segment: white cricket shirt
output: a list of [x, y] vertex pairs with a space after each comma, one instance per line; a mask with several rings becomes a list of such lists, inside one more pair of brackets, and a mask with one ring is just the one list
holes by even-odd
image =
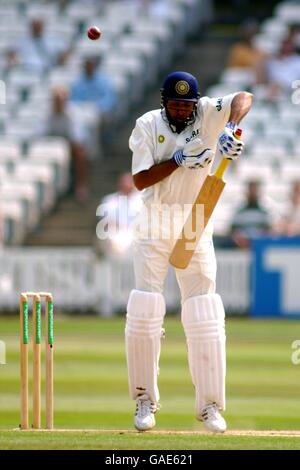
[[[231, 109], [231, 103], [236, 93], [219, 98], [202, 97], [199, 101], [197, 114], [195, 122], [184, 129], [180, 134], [174, 133], [163, 118], [159, 109], [148, 112], [138, 119], [129, 140], [129, 146], [133, 153], [132, 170], [133, 175], [149, 168], [158, 163], [171, 159], [175, 151], [182, 149], [191, 140], [197, 137], [202, 139], [204, 148], [209, 148], [216, 151], [218, 137], [228, 121]], [[148, 204], [154, 202], [160, 204], [193, 204], [199, 190], [211, 168], [213, 162], [206, 167], [195, 170], [180, 167], [167, 177], [151, 187], [142, 190], [142, 199]]]

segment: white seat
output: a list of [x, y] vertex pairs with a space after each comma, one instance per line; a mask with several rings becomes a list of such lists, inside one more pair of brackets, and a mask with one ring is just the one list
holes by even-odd
[[22, 181], [33, 182], [38, 190], [40, 207], [47, 213], [53, 206], [56, 199], [55, 180], [55, 176], [54, 169], [48, 164], [36, 162], [29, 161], [25, 162], [25, 161], [20, 163], [16, 166], [14, 171], [13, 178], [17, 181]]
[[54, 2], [50, 2], [39, 4], [41, 2], [33, 3], [35, 2], [30, 2], [27, 7], [26, 12], [27, 19], [29, 22], [33, 19], [37, 18], [41, 19], [44, 23], [47, 30], [47, 21], [52, 22], [59, 18], [58, 5]]
[[30, 70], [21, 68], [16, 68], [16, 69], [12, 71], [9, 75], [9, 82], [10, 86], [15, 87], [21, 88], [28, 87], [32, 87], [39, 84], [40, 83], [42, 83], [42, 79], [40, 74]]
[[300, 120], [299, 109], [297, 105], [291, 105], [287, 103], [282, 103], [279, 108], [279, 114], [280, 118], [283, 122], [287, 120], [289, 121], [293, 121], [294, 122], [299, 123]]
[[51, 71], [48, 77], [49, 83], [50, 88], [59, 87], [63, 87], [67, 89], [69, 89], [73, 82], [74, 82], [74, 78], [70, 73], [68, 70], [62, 70], [58, 68], [56, 68]]
[[46, 118], [48, 111], [47, 106], [44, 104], [39, 106], [34, 103], [30, 101], [23, 105], [20, 105], [17, 114], [17, 118], [22, 122], [26, 121], [27, 120], [31, 122], [38, 122]]
[[135, 103], [139, 102], [143, 95], [144, 90], [145, 86], [144, 77], [144, 67], [142, 59], [138, 57], [126, 56], [121, 56], [115, 54], [107, 56], [103, 59], [103, 69], [108, 69], [115, 73], [125, 74], [130, 80], [130, 99]]
[[1, 201], [21, 201], [23, 205], [24, 212], [25, 218], [24, 223], [28, 229], [33, 229], [37, 224], [39, 220], [40, 213], [38, 199], [38, 195], [37, 190], [32, 183], [24, 182], [16, 182], [11, 179], [9, 179], [1, 183], [0, 188], [0, 195]]
[[229, 67], [231, 68], [226, 68], [222, 74], [220, 79], [221, 83], [244, 87], [247, 87], [252, 85], [255, 79], [254, 73], [252, 69], [243, 68], [237, 67]]
[[230, 84], [226, 83], [226, 84], [221, 83], [221, 84], [214, 85], [208, 88], [207, 92], [207, 96], [212, 97], [220, 97], [236, 92], [236, 89], [234, 84]]
[[83, 59], [90, 56], [98, 57], [102, 57], [111, 51], [115, 50], [113, 36], [109, 35], [102, 38], [98, 41], [91, 41], [85, 36], [81, 38], [77, 41], [76, 46], [75, 53]]
[[53, 20], [47, 21], [45, 30], [48, 38], [53, 38], [54, 41], [58, 39], [59, 37], [63, 38], [64, 42], [65, 42], [69, 43], [73, 37], [76, 31], [74, 23], [72, 21], [68, 21], [67, 17], [64, 17], [64, 19], [58, 21], [55, 17], [53, 22]]
[[97, 15], [99, 7], [95, 4], [90, 2], [86, 6], [86, 2], [71, 2], [68, 6], [66, 10], [66, 16], [74, 20], [83, 21], [89, 21]]
[[8, 178], [9, 171], [7, 169], [5, 165], [4, 166], [0, 160], [0, 182], [1, 182]]
[[12, 139], [5, 138], [1, 138], [3, 139], [0, 139], [0, 159], [3, 163], [3, 160], [8, 158], [9, 159], [13, 161], [19, 160], [21, 158], [22, 154], [21, 147], [19, 142]]
[[133, 24], [133, 29], [134, 33], [142, 34], [151, 37], [153, 41], [156, 41], [159, 47], [159, 55], [158, 60], [160, 65], [164, 69], [170, 65], [174, 53], [174, 48], [172, 40], [173, 34], [172, 28], [169, 24], [164, 21], [162, 21], [158, 18], [156, 18], [151, 21], [148, 19], [141, 18]]
[[281, 42], [281, 40], [282, 39], [274, 38], [270, 35], [266, 34], [259, 34], [254, 38], [253, 42], [254, 46], [264, 52], [268, 54], [276, 54], [279, 50]]
[[158, 44], [155, 44], [153, 40], [148, 38], [144, 38], [136, 36], [135, 37], [129, 36], [131, 37], [124, 37], [120, 42], [120, 53], [123, 55], [135, 57], [143, 57], [145, 62], [145, 78], [146, 83], [150, 84], [154, 82], [157, 77], [158, 73], [159, 63], [159, 53]]
[[281, 21], [286, 23], [289, 24], [294, 24], [300, 21], [300, 5], [295, 2], [282, 2], [276, 6], [275, 10], [275, 14]]
[[274, 201], [280, 203], [286, 202], [289, 198], [290, 190], [290, 183], [284, 180], [279, 181], [281, 182], [276, 182], [272, 181], [265, 184], [261, 186], [261, 194], [263, 198], [269, 198]]
[[39, 163], [46, 162], [53, 167], [55, 174], [55, 181], [59, 194], [64, 193], [68, 187], [70, 179], [70, 167], [71, 161], [70, 148], [68, 143], [64, 138], [48, 137], [47, 137], [34, 140], [29, 149], [27, 162], [32, 163]]
[[272, 17], [264, 21], [261, 27], [261, 32], [264, 34], [270, 35], [274, 37], [279, 38], [282, 40], [286, 35], [288, 33], [288, 29], [287, 26], [280, 18]]
[[276, 138], [277, 140], [280, 138], [285, 139], [289, 139], [293, 141], [297, 136], [297, 129], [293, 126], [288, 126], [280, 124], [278, 126], [274, 125], [274, 123], [271, 124], [265, 128], [265, 136], [271, 140], [271, 139]]
[[269, 126], [272, 121], [273, 121], [274, 117], [275, 114], [276, 116], [276, 112], [271, 106], [263, 105], [259, 104], [261, 105], [255, 104], [251, 109], [251, 111], [249, 117], [251, 119], [257, 119], [258, 121], [262, 121], [267, 123]]
[[260, 141], [257, 141], [251, 145], [248, 152], [250, 157], [260, 160], [263, 163], [266, 159], [270, 162], [271, 161], [279, 161], [287, 158], [291, 153], [290, 149], [289, 152], [285, 143], [273, 142], [272, 143]]
[[108, 73], [108, 76], [110, 76], [115, 89], [118, 96], [118, 102], [120, 104], [116, 107], [114, 112], [119, 120], [126, 118], [129, 111], [130, 104], [129, 95], [129, 81], [126, 76], [122, 75], [112, 74]]
[[6, 123], [6, 135], [11, 138], [20, 139], [22, 138], [27, 139], [35, 136], [36, 129], [38, 122], [38, 117], [33, 117], [30, 119], [26, 118], [11, 120]]
[[3, 222], [4, 240], [4, 244], [9, 245], [17, 245], [22, 243], [25, 237], [26, 231], [26, 226], [24, 222], [25, 217], [24, 210], [23, 206], [21, 201], [1, 201], [0, 211]]
[[230, 207], [235, 207], [243, 203], [244, 199], [245, 186], [243, 182], [237, 180], [232, 178], [228, 174], [225, 178], [227, 184], [226, 185], [222, 193], [220, 200], [221, 204], [228, 205], [232, 206]]
[[291, 182], [296, 181], [300, 181], [300, 163], [299, 161], [295, 161], [293, 162], [282, 162], [280, 168], [280, 175], [282, 180], [285, 181]]
[[262, 162], [248, 161], [243, 160], [239, 162], [237, 166], [237, 171], [239, 180], [244, 182], [253, 181], [259, 181], [263, 182], [266, 181], [270, 181], [276, 178], [276, 173], [273, 169], [271, 165], [267, 165]]
[[236, 209], [236, 207], [231, 204], [227, 204], [222, 201], [215, 207], [212, 217], [212, 221], [214, 226], [214, 231], [215, 235], [224, 235], [228, 234], [231, 224], [232, 219]]

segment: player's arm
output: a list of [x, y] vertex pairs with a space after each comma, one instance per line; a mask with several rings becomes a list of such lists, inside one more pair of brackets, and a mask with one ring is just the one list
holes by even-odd
[[214, 152], [204, 146], [202, 140], [197, 138], [191, 142], [184, 146], [184, 148], [175, 152], [170, 160], [154, 165], [147, 170], [141, 171], [133, 176], [134, 182], [137, 189], [141, 190], [157, 183], [171, 174], [180, 166], [193, 170], [203, 168], [211, 163]]
[[172, 159], [154, 165], [147, 170], [142, 171], [134, 175], [133, 176], [134, 183], [136, 187], [140, 191], [157, 183], [165, 178], [174, 172], [178, 167], [177, 163]]
[[245, 92], [239, 92], [233, 99], [231, 105], [231, 110], [230, 115], [228, 121], [235, 124], [239, 124], [240, 122], [246, 115], [249, 111], [251, 107], [253, 99], [253, 95], [251, 93]]
[[235, 136], [235, 133], [237, 126], [250, 109], [252, 104], [253, 98], [253, 94], [246, 92], [240, 92], [233, 97], [231, 104], [229, 118], [224, 130], [219, 137], [218, 142], [218, 149], [222, 156], [230, 160], [234, 160], [238, 158], [241, 154], [243, 150], [244, 144], [242, 141]]

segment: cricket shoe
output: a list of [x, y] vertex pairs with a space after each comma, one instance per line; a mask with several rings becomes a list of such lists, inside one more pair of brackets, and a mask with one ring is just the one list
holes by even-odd
[[136, 410], [134, 420], [134, 424], [136, 429], [140, 431], [145, 431], [150, 429], [154, 427], [156, 423], [154, 414], [156, 413], [157, 409], [157, 405], [150, 400], [148, 394], [143, 394], [136, 399]]
[[214, 433], [223, 433], [226, 431], [227, 425], [226, 427], [226, 422], [223, 417], [222, 417], [216, 404], [215, 403], [211, 403], [211, 404], [206, 405], [203, 409], [201, 414], [199, 418], [200, 421], [203, 421], [205, 428], [210, 431]]

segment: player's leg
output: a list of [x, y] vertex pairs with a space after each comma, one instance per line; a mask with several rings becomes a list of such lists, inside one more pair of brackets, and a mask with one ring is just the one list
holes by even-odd
[[226, 364], [224, 319], [225, 315], [222, 300], [215, 292], [216, 264], [213, 246], [211, 242], [205, 242], [197, 250], [188, 268], [184, 270], [177, 270], [176, 273], [182, 296], [182, 321], [187, 341], [189, 366], [196, 393], [196, 417], [204, 422], [207, 429], [214, 432], [225, 432], [226, 424], [218, 410], [225, 410], [225, 384]]
[[162, 255], [147, 244], [135, 244], [134, 251], [134, 263], [137, 289], [132, 291], [129, 298], [127, 310], [125, 335], [130, 397], [136, 400], [136, 413], [134, 421], [136, 428], [143, 431], [152, 428], [155, 424], [154, 415], [158, 407], [159, 393], [157, 381], [159, 365], [160, 345], [163, 329], [162, 329], [165, 312], [165, 302], [162, 293], [164, 281], [168, 266], [168, 255]]

